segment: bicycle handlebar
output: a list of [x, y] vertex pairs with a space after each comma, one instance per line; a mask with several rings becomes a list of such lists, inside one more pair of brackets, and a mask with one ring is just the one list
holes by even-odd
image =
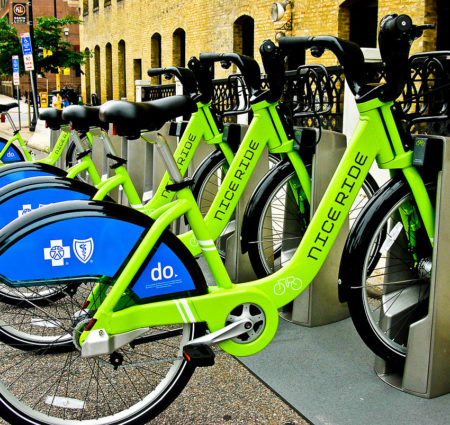
[[[435, 26], [427, 24], [419, 26], [413, 24], [411, 18], [407, 15], [392, 14], [384, 17], [380, 23], [379, 46], [382, 59], [385, 64], [386, 78], [386, 83], [379, 87], [377, 94], [381, 101], [389, 101], [394, 100], [400, 95], [407, 80], [409, 71], [408, 60], [411, 45], [414, 40], [422, 35], [424, 29], [432, 28]], [[279, 40], [280, 51], [284, 57], [293, 51], [311, 49], [311, 53], [316, 57], [320, 57], [326, 48], [333, 52], [343, 67], [348, 85], [355, 96], [360, 97], [369, 91], [370, 87], [366, 85], [364, 67], [364, 57], [359, 46], [355, 43], [332, 36], [319, 36], [315, 37], [284, 37]], [[267, 49], [268, 44], [263, 48], [265, 41], [261, 47], [261, 53], [270, 82], [273, 78], [269, 77], [269, 72], [274, 72], [267, 57], [274, 54]], [[266, 62], [263, 56], [266, 55]], [[265, 63], [268, 62], [268, 69]], [[276, 50], [275, 46], [271, 50]]]
[[208, 66], [201, 63], [198, 58], [194, 56], [189, 59], [188, 64], [189, 69], [193, 72], [199, 88], [200, 96], [196, 99], [203, 103], [208, 103], [212, 100], [214, 90], [213, 85], [213, 77], [211, 71]]
[[199, 57], [201, 63], [205, 64], [209, 68], [214, 62], [221, 62], [223, 67], [227, 67], [229, 62], [234, 63], [239, 69], [243, 76], [251, 96], [260, 90], [261, 82], [260, 69], [258, 63], [253, 59], [247, 56], [234, 53], [224, 53], [220, 54], [212, 53], [201, 53]]
[[165, 68], [152, 68], [147, 71], [148, 76], [152, 77], [154, 76], [165, 75], [165, 79], [169, 79], [173, 76], [177, 77], [183, 86], [184, 90], [192, 97], [197, 96], [197, 84], [196, 79], [193, 72], [189, 69], [180, 67], [169, 67]]
[[380, 24], [379, 39], [379, 46], [382, 59], [385, 64], [386, 79], [387, 83], [383, 86], [382, 92], [380, 96], [380, 100], [385, 101], [394, 100], [401, 94], [409, 76], [409, 55], [412, 42], [423, 34], [423, 30], [435, 27], [429, 24], [418, 26], [414, 25], [411, 18], [407, 15], [402, 15], [392, 14], [384, 17]]
[[280, 48], [286, 55], [296, 49], [302, 50], [311, 49], [313, 54], [318, 57], [322, 55], [325, 49], [332, 51], [336, 56], [343, 67], [347, 81], [352, 92], [356, 95], [360, 94], [365, 85], [364, 62], [364, 57], [361, 50], [358, 45], [350, 41], [341, 39], [333, 36], [326, 36], [308, 37], [284, 37], [279, 40], [279, 44]]

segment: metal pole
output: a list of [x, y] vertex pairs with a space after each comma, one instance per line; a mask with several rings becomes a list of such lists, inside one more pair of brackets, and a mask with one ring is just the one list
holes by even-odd
[[17, 85], [16, 88], [17, 92], [18, 110], [18, 115], [19, 131], [21, 130], [21, 118], [20, 101], [20, 92], [19, 85]]
[[[36, 75], [34, 71], [30, 71], [30, 81], [32, 90], [33, 104], [33, 115], [30, 126], [30, 131], [35, 131], [36, 126], [37, 122], [38, 112], [37, 96], [37, 92]], [[33, 19], [32, 0], [28, 0], [29, 26], [30, 38], [33, 48], [33, 53], [34, 51], [34, 24]]]

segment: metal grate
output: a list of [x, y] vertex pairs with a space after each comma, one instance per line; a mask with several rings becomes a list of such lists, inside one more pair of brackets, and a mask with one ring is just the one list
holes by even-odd
[[[410, 57], [411, 76], [402, 95], [397, 101], [404, 113], [403, 121], [405, 128], [414, 133], [424, 133], [442, 135], [450, 135], [449, 105], [450, 99], [450, 51], [427, 52], [414, 55]], [[294, 125], [310, 127], [321, 126], [321, 128], [341, 132], [343, 127], [343, 105], [345, 81], [342, 66], [333, 66], [325, 68], [329, 77], [324, 78], [323, 67], [316, 65], [308, 65], [293, 71], [287, 71], [285, 87], [280, 101], [281, 109]], [[235, 122], [238, 114], [251, 113], [249, 95], [241, 75], [233, 74], [227, 79], [214, 80], [213, 109], [224, 122]], [[175, 94], [175, 84], [143, 87], [143, 100], [153, 100]], [[371, 63], [366, 65], [366, 77], [370, 84], [381, 84], [384, 80], [384, 72], [382, 63]], [[262, 77], [262, 89], [268, 89], [267, 79]]]
[[166, 97], [175, 96], [175, 90], [176, 84], [165, 84], [163, 85], [157, 85], [145, 87], [142, 88], [142, 101], [149, 101], [158, 99]]

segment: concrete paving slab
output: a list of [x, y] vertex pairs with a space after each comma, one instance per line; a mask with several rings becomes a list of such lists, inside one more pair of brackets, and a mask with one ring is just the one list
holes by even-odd
[[409, 425], [413, 424], [448, 425], [450, 414], [450, 394], [433, 399], [423, 399], [397, 390], [389, 386], [378, 378], [373, 371], [374, 356], [361, 340], [349, 318], [340, 322], [313, 328], [306, 328], [281, 320], [278, 332], [274, 340], [260, 354], [247, 358], [240, 358], [241, 362], [275, 392], [315, 425]]

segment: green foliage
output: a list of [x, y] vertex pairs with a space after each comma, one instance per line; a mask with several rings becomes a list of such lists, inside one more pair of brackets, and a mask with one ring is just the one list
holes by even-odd
[[[34, 49], [35, 53], [34, 57], [35, 69], [37, 73], [52, 71], [56, 71], [58, 67], [65, 67], [80, 71], [80, 67], [84, 62], [85, 57], [83, 53], [74, 51], [71, 44], [66, 40], [62, 30], [70, 25], [83, 23], [78, 18], [68, 15], [64, 18], [60, 19], [52, 17], [37, 17], [37, 24], [34, 28]], [[21, 72], [23, 72], [23, 61], [20, 40], [15, 27], [9, 25], [5, 19], [0, 19], [0, 75], [3, 76], [12, 74], [11, 56], [15, 54], [19, 55]], [[42, 53], [42, 49], [52, 52], [52, 55], [43, 57]]]
[[[9, 25], [6, 18], [2, 18], [0, 21], [0, 76], [12, 75], [12, 55], [21, 55], [21, 49], [20, 40], [17, 33], [17, 29]], [[23, 70], [23, 64], [21, 64], [22, 68]]]

